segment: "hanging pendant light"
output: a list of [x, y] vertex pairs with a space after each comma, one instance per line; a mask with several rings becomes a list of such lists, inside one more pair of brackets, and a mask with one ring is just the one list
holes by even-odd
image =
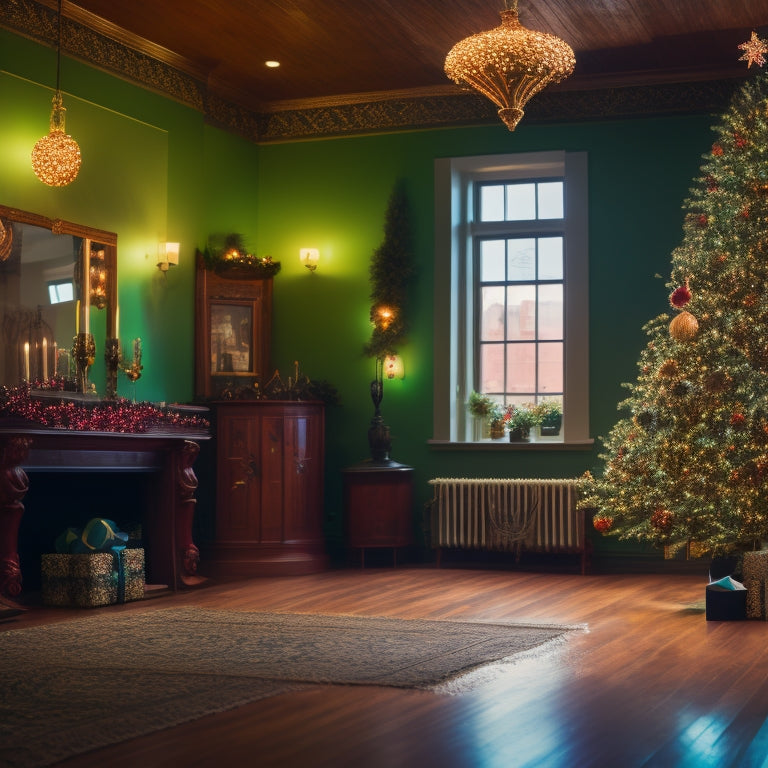
[[512, 132], [524, 115], [523, 108], [529, 99], [550, 84], [559, 82], [572, 74], [575, 64], [575, 56], [570, 46], [562, 40], [550, 34], [528, 30], [518, 22], [518, 0], [505, 0], [506, 9], [501, 12], [501, 25], [495, 29], [470, 36], [456, 44], [447, 55], [445, 62], [445, 73], [457, 84], [470, 86], [488, 98], [499, 107], [498, 115]]
[[65, 125], [65, 110], [60, 89], [61, 50], [61, 16], [62, 0], [58, 0], [58, 20], [57, 65], [56, 88], [52, 101], [52, 109], [50, 119], [50, 130], [48, 135], [38, 140], [32, 151], [32, 167], [37, 177], [44, 183], [50, 186], [60, 187], [68, 185], [77, 177], [81, 163], [80, 149], [76, 141], [66, 134]]

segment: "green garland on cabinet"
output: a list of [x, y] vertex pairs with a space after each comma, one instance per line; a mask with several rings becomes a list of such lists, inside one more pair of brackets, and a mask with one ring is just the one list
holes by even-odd
[[248, 252], [242, 235], [234, 233], [232, 234], [211, 236], [205, 249], [201, 255], [205, 268], [225, 277], [252, 279], [263, 279], [274, 277], [280, 270], [281, 266], [279, 261], [273, 261], [271, 256], [259, 257]]

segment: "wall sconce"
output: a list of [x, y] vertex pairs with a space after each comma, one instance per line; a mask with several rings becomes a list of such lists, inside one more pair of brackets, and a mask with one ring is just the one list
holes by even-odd
[[316, 270], [319, 260], [319, 250], [315, 248], [302, 248], [300, 251], [300, 260], [303, 265], [312, 272]]
[[166, 274], [170, 266], [178, 266], [179, 258], [180, 243], [168, 242], [160, 244], [159, 249], [157, 267], [162, 272]]
[[384, 367], [384, 374], [387, 379], [404, 379], [404, 366], [402, 358], [398, 355], [387, 355], [384, 360], [383, 369]]

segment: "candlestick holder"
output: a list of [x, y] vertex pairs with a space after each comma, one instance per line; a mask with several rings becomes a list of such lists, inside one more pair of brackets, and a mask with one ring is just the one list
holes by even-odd
[[105, 350], [104, 355], [106, 367], [106, 375], [105, 398], [110, 400], [115, 399], [117, 392], [117, 378], [120, 361], [120, 344], [118, 338], [107, 338], [105, 341]]
[[77, 391], [83, 393], [87, 393], [88, 389], [88, 371], [95, 359], [95, 344], [93, 334], [80, 332], [73, 337], [72, 355], [76, 365], [76, 371]]
[[121, 358], [120, 366], [131, 385], [132, 399], [135, 403], [136, 397], [136, 383], [142, 374], [143, 366], [141, 363], [142, 356], [141, 345], [141, 339], [138, 338], [133, 340], [133, 359], [129, 362]]

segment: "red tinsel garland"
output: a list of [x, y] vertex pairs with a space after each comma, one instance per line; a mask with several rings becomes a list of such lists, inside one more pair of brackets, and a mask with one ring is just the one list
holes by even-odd
[[43, 399], [31, 397], [29, 388], [24, 386], [11, 389], [3, 388], [0, 398], [0, 417], [15, 417], [47, 427], [80, 431], [93, 431], [131, 433], [142, 433], [153, 427], [177, 428], [181, 427], [198, 430], [208, 430], [209, 422], [204, 418], [161, 409], [149, 403], [136, 403], [123, 399], [91, 405], [62, 400], [50, 402]]

